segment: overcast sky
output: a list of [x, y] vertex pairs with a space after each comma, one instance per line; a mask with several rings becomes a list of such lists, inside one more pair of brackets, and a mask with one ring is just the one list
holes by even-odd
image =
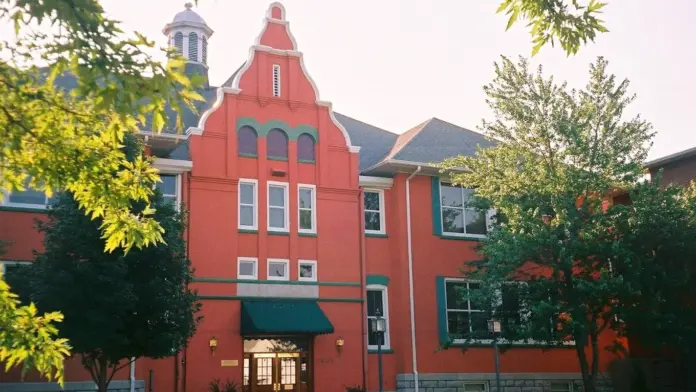
[[[481, 87], [493, 77], [493, 63], [501, 56], [529, 56], [531, 49], [530, 37], [522, 24], [505, 33], [506, 18], [495, 14], [499, 0], [285, 0], [286, 15], [310, 73], [318, 85], [322, 99], [332, 101], [337, 111], [399, 134], [430, 117], [436, 117], [475, 130], [483, 117], [490, 118]], [[629, 112], [639, 113], [654, 124], [657, 135], [650, 159], [696, 146], [696, 128], [693, 120], [696, 109], [696, 24], [692, 21], [696, 11], [695, 0], [604, 0], [609, 2], [604, 15], [610, 32], [584, 47], [578, 55], [569, 57], [559, 48], [546, 47], [532, 60], [560, 80], [567, 80], [571, 86], [584, 86], [589, 65], [599, 54], [610, 60], [610, 71], [631, 81], [631, 91], [639, 95]], [[249, 48], [262, 26], [261, 22], [270, 0], [200, 0], [195, 9], [215, 32], [209, 43], [209, 61], [211, 84], [221, 84], [247, 57]], [[184, 7], [184, 0], [101, 0], [110, 16], [123, 22], [125, 30], [139, 30], [162, 45], [167, 43], [160, 30]], [[0, 26], [0, 34], [8, 34], [7, 26]]]

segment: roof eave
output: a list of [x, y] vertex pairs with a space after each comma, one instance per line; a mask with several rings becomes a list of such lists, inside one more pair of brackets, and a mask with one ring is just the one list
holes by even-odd
[[649, 169], [653, 169], [663, 165], [675, 162], [684, 159], [690, 158], [696, 156], [696, 147], [694, 147], [689, 149], [681, 151], [650, 161], [645, 164], [645, 167]]
[[[443, 174], [441, 168], [435, 163], [431, 163], [411, 161], [390, 159], [386, 159], [362, 171], [361, 174], [366, 176], [375, 175], [393, 175], [399, 173], [411, 173], [419, 167], [421, 168], [420, 175], [439, 176]], [[449, 169], [445, 172], [467, 172], [468, 168], [459, 168]]]

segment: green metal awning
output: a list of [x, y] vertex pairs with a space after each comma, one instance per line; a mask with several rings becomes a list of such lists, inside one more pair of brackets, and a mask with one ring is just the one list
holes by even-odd
[[308, 334], [312, 335], [334, 333], [334, 328], [315, 300], [251, 300], [242, 302], [241, 311], [241, 335], [264, 334]]

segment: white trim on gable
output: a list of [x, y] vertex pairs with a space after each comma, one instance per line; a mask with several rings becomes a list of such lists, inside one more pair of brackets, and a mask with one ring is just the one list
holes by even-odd
[[376, 177], [372, 176], [367, 176], [359, 175], [359, 186], [361, 187], [375, 189], [390, 189], [393, 185], [393, 178]]
[[193, 162], [188, 160], [184, 160], [161, 158], [156, 158], [154, 163], [154, 167], [158, 169], [160, 172], [170, 174], [179, 174], [191, 171], [193, 166]]

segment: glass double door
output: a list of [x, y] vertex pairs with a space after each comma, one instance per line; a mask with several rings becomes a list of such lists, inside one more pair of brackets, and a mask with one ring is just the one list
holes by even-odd
[[255, 374], [252, 379], [254, 383], [252, 391], [257, 392], [286, 391], [302, 391], [301, 378], [300, 376], [303, 371], [301, 367], [302, 363], [299, 353], [255, 353], [251, 357], [252, 366]]

